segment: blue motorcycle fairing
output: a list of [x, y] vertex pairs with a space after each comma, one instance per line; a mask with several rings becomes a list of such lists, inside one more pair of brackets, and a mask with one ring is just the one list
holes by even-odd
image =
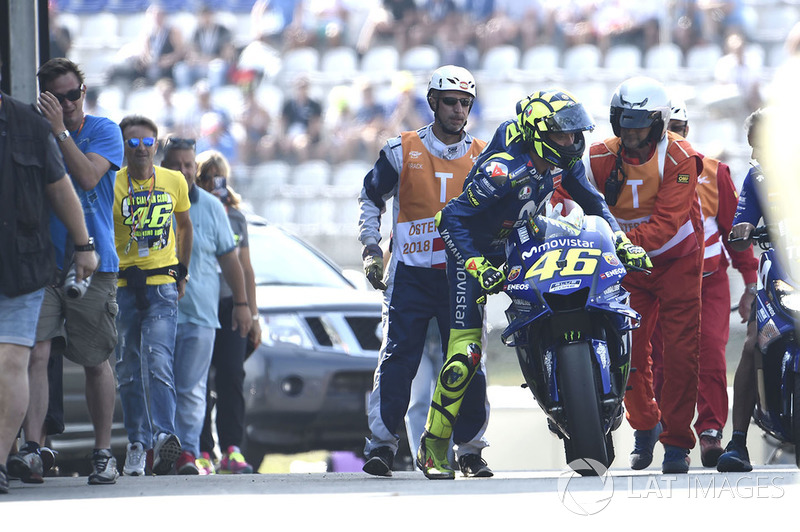
[[[587, 288], [589, 295], [584, 305], [586, 309], [607, 313], [611, 312], [620, 315], [620, 330], [624, 331], [636, 328], [632, 321], [639, 321], [640, 315], [625, 303], [629, 294], [619, 285], [627, 270], [619, 260], [613, 246], [614, 238], [610, 226], [599, 216], [586, 216], [583, 228], [579, 229], [559, 220], [536, 215], [530, 223], [518, 228], [509, 235], [506, 246], [507, 268], [507, 280], [504, 290], [514, 300], [522, 300], [530, 303], [530, 311], [523, 316], [509, 316], [509, 324], [501, 335], [505, 344], [512, 347], [517, 344], [508, 342], [514, 333], [541, 318], [552, 314], [553, 310], [542, 294], [547, 293], [566, 296]], [[512, 302], [512, 307], [520, 307]]]
[[779, 440], [792, 443], [792, 417], [794, 386], [795, 379], [800, 378], [800, 348], [796, 340], [795, 317], [792, 312], [782, 307], [775, 286], [776, 281], [782, 281], [793, 287], [798, 286], [789, 276], [781, 264], [774, 249], [769, 249], [762, 253], [759, 266], [759, 288], [756, 299], [756, 318], [758, 329], [758, 345], [764, 383], [762, 389], [767, 397], [760, 397], [753, 414], [754, 421], [759, 427]]

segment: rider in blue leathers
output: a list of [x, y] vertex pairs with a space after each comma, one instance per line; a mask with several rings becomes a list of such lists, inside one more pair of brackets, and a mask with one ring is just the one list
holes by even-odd
[[[752, 470], [746, 443], [748, 426], [757, 400], [756, 363], [757, 341], [756, 302], [754, 300], [747, 326], [747, 333], [739, 363], [736, 370], [733, 386], [733, 401], [731, 413], [732, 429], [732, 438], [717, 463], [717, 470], [721, 472], [748, 472]], [[760, 109], [752, 113], [747, 119], [748, 142], [752, 149], [751, 166], [742, 186], [730, 236], [731, 247], [736, 250], [742, 250], [751, 245], [750, 237], [763, 216], [770, 223], [776, 223], [782, 218], [772, 194], [779, 191], [767, 192], [768, 188], [765, 182], [765, 177], [758, 162], [760, 141], [759, 130], [763, 117], [764, 111]]]
[[440, 373], [417, 458], [417, 465], [429, 479], [453, 479], [455, 475], [446, 458], [447, 444], [465, 392], [482, 359], [481, 331], [486, 293], [496, 293], [502, 289], [506, 277], [499, 268], [505, 260], [504, 248], [507, 237], [514, 228], [522, 226], [549, 200], [559, 183], [587, 213], [602, 216], [617, 234], [617, 251], [627, 262], [646, 259], [646, 254], [625, 237], [602, 197], [587, 180], [581, 159], [585, 146], [583, 131], [592, 130], [595, 125], [580, 103], [563, 89], [535, 92], [517, 104], [517, 118], [502, 123], [468, 175], [461, 194], [449, 202], [436, 218], [438, 228], [447, 249], [447, 275], [450, 286], [450, 335], [446, 361]]

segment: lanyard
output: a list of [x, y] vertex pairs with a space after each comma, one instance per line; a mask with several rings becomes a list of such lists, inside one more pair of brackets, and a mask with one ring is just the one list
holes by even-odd
[[[137, 232], [143, 219], [146, 218], [148, 211], [149, 213], [150, 202], [155, 185], [156, 178], [154, 168], [153, 170], [152, 179], [144, 208], [139, 210], [135, 202], [135, 195], [131, 176], [128, 173], [129, 191], [128, 199], [131, 210], [131, 215], [133, 219], [133, 225], [130, 238], [125, 248], [125, 254], [127, 255]], [[139, 216], [135, 216], [137, 212], [141, 212]]]

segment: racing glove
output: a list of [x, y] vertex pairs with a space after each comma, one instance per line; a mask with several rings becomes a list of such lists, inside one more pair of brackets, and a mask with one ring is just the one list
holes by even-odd
[[362, 255], [364, 271], [367, 279], [374, 288], [380, 290], [386, 290], [387, 286], [383, 283], [384, 270], [383, 257], [383, 253], [380, 247], [376, 244], [370, 244], [364, 248]]
[[633, 245], [623, 231], [616, 231], [615, 237], [616, 252], [621, 261], [627, 266], [632, 266], [641, 269], [652, 268], [653, 266], [651, 261], [645, 250], [639, 246]]
[[[491, 294], [497, 293], [501, 291], [505, 280], [505, 276], [502, 271], [494, 267], [483, 257], [475, 257], [465, 260], [465, 270], [478, 280], [484, 292]], [[485, 301], [485, 297], [481, 296], [478, 300], [479, 305]]]

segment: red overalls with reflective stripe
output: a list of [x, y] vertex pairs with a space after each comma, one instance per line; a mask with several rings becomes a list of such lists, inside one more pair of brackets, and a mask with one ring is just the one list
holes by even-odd
[[[625, 276], [624, 287], [631, 292], [631, 306], [643, 315], [640, 327], [632, 332], [632, 366], [637, 369], [629, 377], [630, 388], [625, 397], [628, 421], [635, 430], [650, 430], [661, 420], [665, 428], [660, 438], [662, 443], [688, 449], [695, 446], [695, 438], [691, 428], [697, 396], [702, 263], [703, 259], [703, 225], [696, 189], [698, 176], [702, 168], [701, 158], [683, 138], [668, 132], [649, 159], [640, 164], [623, 159], [625, 182], [616, 204], [610, 209], [632, 242], [643, 247], [652, 258], [654, 265], [651, 276], [633, 272]], [[590, 147], [590, 163], [592, 177], [601, 192], [616, 161], [620, 138], [612, 138]], [[661, 402], [657, 403], [654, 396], [650, 337], [659, 318], [665, 337], [670, 340], [664, 356], [664, 380]]]

